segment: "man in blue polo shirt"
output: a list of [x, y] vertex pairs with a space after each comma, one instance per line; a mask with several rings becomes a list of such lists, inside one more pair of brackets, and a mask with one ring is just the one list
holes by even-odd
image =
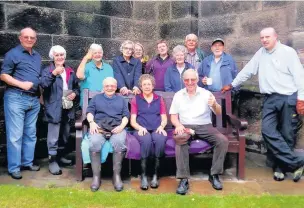
[[92, 44], [88, 52], [84, 57], [81, 62], [77, 70], [76, 76], [81, 80], [80, 85], [81, 90], [80, 93], [80, 104], [82, 107], [83, 93], [83, 89], [88, 89], [91, 91], [103, 91], [103, 86], [102, 84], [104, 79], [108, 77], [114, 77], [114, 73], [112, 67], [108, 64], [103, 61], [102, 62], [103, 54], [103, 49], [101, 45], [96, 44]]
[[25, 28], [21, 30], [19, 38], [21, 44], [7, 52], [5, 56], [1, 70], [1, 80], [6, 83], [7, 87], [4, 97], [4, 107], [6, 128], [7, 146], [8, 170], [9, 174], [15, 179], [21, 179], [22, 177], [20, 170], [21, 168], [33, 171], [38, 171], [41, 167], [33, 165], [36, 140], [36, 122], [40, 108], [39, 97], [39, 88], [41, 69], [41, 57], [37, 51], [33, 50], [33, 47], [37, 39], [36, 32], [31, 28]]

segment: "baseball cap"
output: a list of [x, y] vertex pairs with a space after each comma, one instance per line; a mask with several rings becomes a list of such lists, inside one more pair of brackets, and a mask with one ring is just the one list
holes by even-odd
[[224, 40], [221, 38], [217, 38], [213, 40], [212, 45], [217, 42], [221, 42], [224, 46]]

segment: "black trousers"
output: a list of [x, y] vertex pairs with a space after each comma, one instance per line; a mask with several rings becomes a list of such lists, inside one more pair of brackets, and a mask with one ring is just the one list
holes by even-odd
[[292, 171], [303, 165], [304, 165], [304, 158], [298, 156], [294, 153], [294, 149], [296, 142], [297, 133], [299, 129], [298, 127], [300, 122], [299, 117], [296, 111], [297, 92], [293, 94], [288, 96], [289, 95], [274, 94], [266, 95], [263, 102], [262, 119], [262, 135], [265, 142], [268, 150], [274, 161], [274, 165], [279, 167], [284, 170], [288, 171]]
[[[229, 143], [228, 139], [215, 128], [210, 124], [206, 125], [183, 125], [187, 128], [195, 129], [195, 137], [199, 139], [207, 141], [214, 148], [213, 153], [212, 166], [210, 172], [212, 174], [222, 174], [223, 170], [223, 166], [228, 148]], [[176, 178], [190, 178], [189, 157], [189, 148], [190, 140], [188, 144], [180, 145], [175, 145], [176, 161], [177, 169]]]

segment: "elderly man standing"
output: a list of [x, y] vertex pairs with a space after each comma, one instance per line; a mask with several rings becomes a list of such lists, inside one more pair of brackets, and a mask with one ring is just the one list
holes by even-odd
[[117, 87], [117, 81], [111, 77], [103, 79], [103, 85], [104, 93], [99, 94], [92, 98], [87, 109], [87, 121], [89, 122], [90, 130], [89, 138], [90, 146], [89, 148], [90, 152], [91, 163], [93, 174], [93, 180], [91, 186], [91, 191], [97, 191], [100, 186], [100, 180], [101, 158], [100, 156], [102, 147], [106, 140], [109, 140], [114, 150], [113, 155], [113, 183], [116, 191], [120, 191], [123, 189], [123, 185], [120, 174], [121, 173], [122, 161], [124, 157], [126, 149], [125, 143], [126, 137], [126, 131], [124, 129], [128, 122], [130, 115], [127, 101], [121, 96], [115, 94]]
[[40, 108], [39, 97], [39, 88], [41, 69], [41, 57], [37, 51], [33, 50], [37, 38], [36, 33], [32, 28], [25, 28], [21, 30], [19, 38], [21, 44], [7, 52], [4, 59], [1, 71], [1, 80], [5, 82], [7, 86], [4, 97], [4, 108], [6, 128], [7, 144], [8, 171], [12, 178], [17, 179], [21, 179], [22, 177], [20, 170], [21, 168], [30, 170], [31, 171], [38, 171], [41, 167], [33, 165], [36, 140], [36, 122]]
[[205, 89], [197, 86], [199, 79], [197, 72], [193, 69], [189, 69], [183, 73], [183, 81], [186, 87], [175, 94], [170, 108], [171, 122], [175, 127], [174, 138], [176, 142], [176, 148], [175, 146], [176, 154], [177, 176], [181, 180], [176, 191], [177, 194], [183, 195], [187, 193], [189, 186], [188, 178], [190, 177], [189, 162], [189, 144], [191, 139], [191, 135], [208, 142], [214, 147], [212, 165], [209, 177], [209, 180], [215, 190], [222, 190], [222, 185], [219, 179], [219, 174], [222, 174], [224, 161], [228, 148], [228, 139], [215, 128], [212, 126], [211, 115], [211, 110], [216, 114], [221, 114], [221, 106], [216, 101], [212, 93]]
[[220, 38], [217, 38], [213, 40], [211, 48], [212, 54], [206, 57], [200, 65], [198, 69], [198, 73], [200, 78], [199, 85], [210, 91], [221, 91], [222, 87], [231, 83], [238, 73], [238, 69], [235, 62], [232, 57], [224, 52], [224, 40]]
[[274, 180], [279, 181], [284, 180], [285, 172], [290, 171], [294, 172], [293, 180], [296, 182], [300, 180], [304, 169], [304, 158], [296, 155], [294, 149], [296, 140], [297, 126], [299, 119], [298, 114], [304, 115], [304, 84], [303, 80], [304, 74], [304, 69], [300, 62], [295, 50], [279, 42], [274, 28], [265, 28], [260, 33], [260, 39], [263, 46], [256, 53], [246, 66], [244, 67], [231, 84], [223, 87], [222, 92], [224, 92], [238, 86], [252, 76], [258, 74], [260, 90], [265, 96], [263, 103], [262, 116], [262, 135], [268, 150], [272, 155], [274, 159]]
[[202, 50], [198, 47], [198, 37], [194, 34], [188, 34], [185, 39], [185, 46], [187, 49], [186, 62], [187, 62], [194, 66], [195, 69], [197, 70], [200, 64], [203, 60], [204, 58], [204, 54]]

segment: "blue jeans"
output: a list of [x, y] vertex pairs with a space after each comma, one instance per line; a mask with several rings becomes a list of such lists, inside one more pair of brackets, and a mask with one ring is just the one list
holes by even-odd
[[20, 170], [20, 166], [31, 166], [33, 163], [35, 149], [36, 139], [37, 141], [36, 132], [36, 124], [38, 116], [40, 109], [40, 105], [38, 97], [31, 96], [22, 92], [15, 90], [8, 89], [5, 93], [4, 98], [4, 108], [6, 128], [7, 148], [8, 170], [9, 174]]

